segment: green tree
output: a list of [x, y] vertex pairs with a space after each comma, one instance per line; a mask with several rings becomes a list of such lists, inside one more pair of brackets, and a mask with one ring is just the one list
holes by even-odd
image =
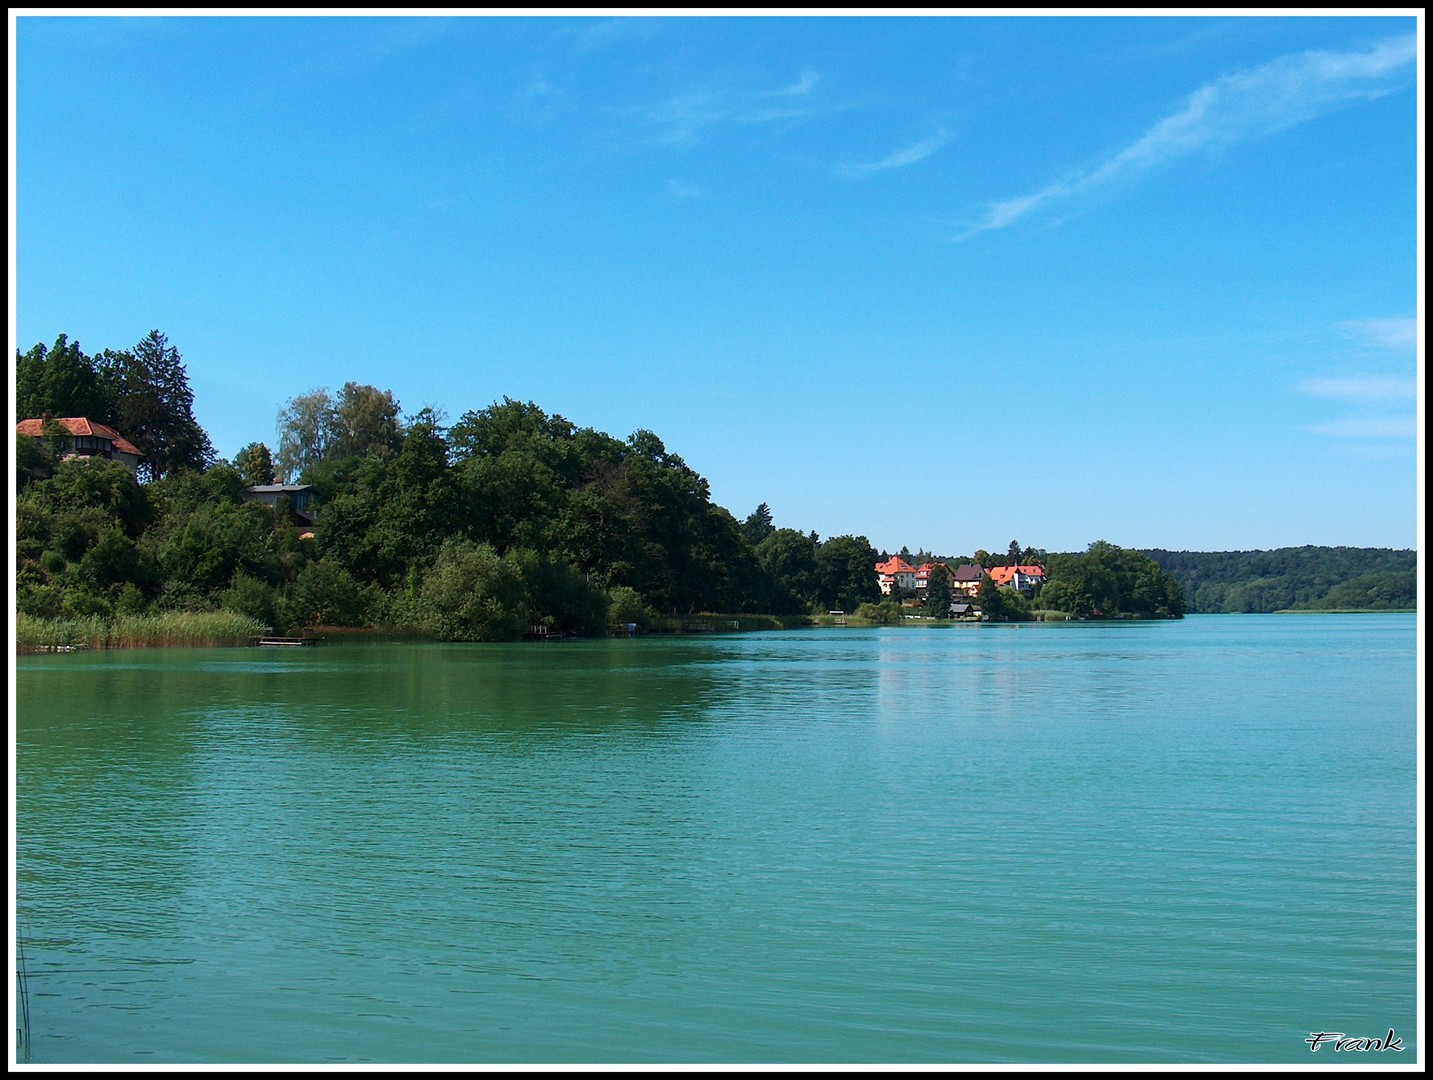
[[792, 613], [810, 609], [819, 602], [821, 579], [817, 561], [817, 548], [807, 536], [794, 529], [772, 530], [756, 547], [756, 561], [769, 579], [770, 610], [776, 613]]
[[742, 526], [744, 535], [753, 548], [757, 547], [769, 536], [775, 531], [772, 515], [768, 504], [762, 501], [751, 515], [747, 517]]
[[1109, 618], [1122, 616], [1179, 617], [1184, 613], [1183, 594], [1178, 582], [1144, 554], [1100, 540], [1091, 543], [1085, 553], [1053, 555], [1048, 560], [1048, 580], [1041, 593], [1041, 605], [1052, 610], [1064, 610], [1076, 615]]
[[637, 591], [628, 586], [617, 586], [607, 591], [608, 608], [607, 620], [610, 624], [621, 626], [633, 624], [643, 631], [650, 626], [656, 614]]
[[837, 609], [853, 612], [862, 602], [879, 603], [881, 596], [874, 569], [878, 557], [866, 537], [847, 534], [830, 538], [819, 546], [816, 553], [818, 576], [818, 600], [821, 607], [828, 610]]
[[263, 442], [253, 442], [242, 448], [234, 459], [234, 466], [240, 474], [246, 486], [256, 486], [269, 485], [274, 482], [274, 465], [270, 449]]
[[524, 632], [525, 596], [519, 569], [499, 556], [493, 547], [451, 538], [444, 544], [432, 569], [424, 578], [421, 587], [421, 608], [427, 629], [441, 640], [498, 641], [516, 639]]
[[935, 562], [930, 571], [924, 597], [924, 612], [928, 617], [944, 619], [949, 617], [952, 592], [950, 571], [943, 563]]
[[334, 427], [327, 454], [337, 458], [362, 457], [385, 460], [396, 456], [402, 446], [403, 426], [400, 421], [400, 406], [390, 391], [350, 381], [340, 389], [329, 417]]
[[508, 552], [507, 559], [519, 572], [523, 588], [527, 623], [532, 627], [543, 626], [550, 632], [574, 635], [601, 634], [605, 628], [608, 603], [606, 594], [588, 583], [584, 574], [563, 560], [525, 549]]
[[1006, 614], [1006, 599], [1004, 591], [997, 586], [988, 574], [983, 576], [975, 598], [975, 602], [983, 617], [991, 621], [1004, 621]]
[[33, 482], [43, 479], [52, 474], [55, 457], [46, 453], [42, 440], [17, 432], [15, 446], [16, 491], [20, 491]]
[[119, 352], [107, 350], [99, 358], [99, 374], [113, 404], [108, 422], [142, 451], [141, 473], [151, 480], [184, 470], [203, 471], [216, 458], [209, 437], [193, 417], [193, 399], [182, 357], [158, 329], [150, 331], [133, 349]]
[[285, 621], [291, 626], [306, 626], [321, 625], [351, 627], [364, 625], [377, 598], [372, 587], [362, 585], [335, 560], [320, 559], [303, 566], [287, 595], [282, 610]]
[[280, 442], [274, 459], [277, 472], [288, 482], [298, 479], [311, 467], [330, 458], [337, 431], [334, 401], [326, 388], [318, 388], [294, 397], [279, 411], [277, 422]]
[[84, 417], [107, 423], [113, 422], [112, 400], [99, 378], [94, 360], [83, 353], [78, 342], [70, 342], [67, 335], [61, 334], [50, 349], [38, 343], [23, 355], [16, 351], [16, 410], [18, 419], [40, 418], [47, 415], [57, 417]]

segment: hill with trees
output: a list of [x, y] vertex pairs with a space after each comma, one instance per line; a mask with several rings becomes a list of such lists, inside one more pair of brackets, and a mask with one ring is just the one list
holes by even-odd
[[[600, 633], [610, 620], [625, 623], [704, 612], [800, 615], [875, 599], [874, 550], [864, 536], [831, 537], [775, 529], [764, 505], [743, 524], [711, 501], [708, 482], [648, 430], [622, 440], [510, 399], [464, 414], [449, 428], [431, 408], [405, 418], [390, 392], [349, 382], [335, 396], [318, 389], [290, 400], [279, 413], [278, 453], [257, 442], [242, 448], [234, 463], [214, 461], [205, 436], [182, 458], [157, 436], [143, 444], [152, 465], [138, 478], [117, 462], [46, 460], [23, 436], [17, 446], [17, 608], [36, 618], [143, 615], [158, 611], [231, 609], [281, 629], [309, 625], [413, 627], [442, 638], [507, 639], [535, 627], [563, 633]], [[15, 359], [26, 411], [65, 415], [95, 414], [122, 432], [126, 414], [107, 368], [62, 338], [52, 350], [39, 346]], [[245, 488], [278, 476], [315, 487], [319, 526], [306, 536], [288, 509], [245, 500]], [[165, 385], [185, 386], [182, 364], [157, 332], [147, 342], [176, 366]], [[187, 415], [187, 399], [156, 386], [154, 400], [171, 403], [170, 419]]]
[[1149, 549], [1143, 551], [1181, 584], [1190, 613], [1249, 613], [1288, 610], [1413, 610], [1417, 601], [1417, 552], [1412, 550], [1306, 546], [1262, 551], [1196, 552]]

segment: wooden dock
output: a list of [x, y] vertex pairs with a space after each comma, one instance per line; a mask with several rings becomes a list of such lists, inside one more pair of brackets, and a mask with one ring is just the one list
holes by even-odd
[[317, 635], [306, 635], [298, 637], [264, 636], [253, 639], [253, 644], [262, 647], [292, 647], [311, 646], [317, 644], [320, 639]]

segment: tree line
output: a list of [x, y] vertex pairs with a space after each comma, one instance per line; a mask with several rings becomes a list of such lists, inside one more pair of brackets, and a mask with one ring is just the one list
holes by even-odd
[[[510, 398], [462, 414], [454, 424], [432, 406], [407, 415], [390, 391], [354, 382], [297, 395], [279, 409], [275, 449], [258, 440], [222, 461], [195, 420], [182, 356], [157, 329], [132, 349], [87, 356], [64, 336], [16, 355], [17, 406], [21, 415], [87, 416], [110, 425], [142, 449], [140, 473], [101, 460], [53, 462], [28, 438], [17, 439], [16, 570], [18, 612], [42, 618], [230, 610], [283, 630], [308, 625], [415, 628], [441, 639], [509, 639], [535, 627], [570, 634], [600, 633], [609, 623], [644, 623], [703, 612], [801, 616], [841, 610], [888, 622], [904, 610], [879, 592], [873, 566], [886, 556], [858, 534], [829, 537], [776, 525], [765, 502], [742, 521], [711, 501], [708, 482], [649, 430], [620, 439]], [[1086, 617], [1171, 616], [1211, 607], [1214, 587], [1231, 588], [1192, 553], [1135, 552], [1098, 540], [1084, 553], [1053, 554], [1012, 541], [1005, 552], [945, 558], [901, 549], [907, 561], [1045, 566], [1048, 582], [1032, 599], [984, 581], [975, 602], [992, 619], [1019, 619], [1050, 610]], [[1326, 559], [1321, 596], [1353, 607], [1357, 596], [1399, 596], [1414, 560], [1389, 564], [1362, 558], [1340, 564], [1348, 573], [1334, 581]], [[275, 507], [246, 499], [246, 488], [277, 481], [312, 485], [319, 524], [310, 531], [284, 499]], [[948, 617], [949, 589], [928, 591], [922, 614]]]
[[1197, 552], [1150, 549], [1144, 552], [1180, 582], [1192, 613], [1250, 613], [1286, 610], [1415, 610], [1417, 601], [1417, 551], [1323, 546], [1305, 546], [1253, 551]]
[[[708, 483], [649, 430], [619, 439], [510, 398], [466, 413], [450, 426], [433, 407], [406, 417], [391, 392], [351, 382], [332, 395], [324, 388], [294, 397], [279, 411], [277, 452], [255, 441], [229, 461], [215, 460], [206, 435], [187, 457], [162, 453], [174, 444], [140, 431], [147, 468], [138, 478], [117, 462], [38, 460], [33, 447], [17, 446], [17, 608], [41, 618], [228, 608], [282, 629], [306, 625], [416, 627], [443, 638], [508, 639], [536, 626], [565, 633], [599, 633], [609, 622], [636, 623], [703, 612], [799, 615], [815, 608], [852, 607], [877, 595], [872, 569], [877, 555], [865, 537], [802, 534], [803, 554], [777, 553], [778, 540], [759, 553], [741, 522], [711, 501]], [[127, 413], [111, 394], [116, 353], [90, 358], [63, 337], [50, 350], [40, 346], [16, 357], [21, 412], [99, 418], [128, 438]], [[186, 416], [192, 399], [165, 388], [187, 385], [180, 356], [157, 331], [133, 352], [151, 373], [171, 365], [150, 395]], [[276, 508], [244, 499], [246, 488], [277, 479], [314, 486], [320, 521], [310, 533], [283, 500]]]

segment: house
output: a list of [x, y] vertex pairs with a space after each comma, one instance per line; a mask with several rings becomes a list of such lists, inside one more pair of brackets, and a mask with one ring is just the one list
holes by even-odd
[[313, 527], [315, 519], [315, 513], [313, 505], [315, 490], [314, 485], [302, 484], [271, 484], [252, 486], [246, 489], [242, 496], [245, 502], [261, 502], [275, 509], [280, 498], [287, 498], [290, 508], [301, 527]]
[[102, 458], [121, 462], [132, 471], [136, 470], [143, 456], [141, 451], [112, 428], [83, 417], [54, 418], [43, 417], [23, 420], [16, 424], [17, 434], [44, 440], [55, 438], [57, 455], [62, 460], [72, 458]]
[[893, 589], [902, 589], [913, 590], [917, 588], [917, 570], [898, 556], [893, 556], [883, 562], [876, 564], [875, 568], [881, 593], [887, 596], [892, 594]]
[[978, 593], [986, 571], [978, 564], [974, 563], [965, 563], [956, 568], [952, 575], [953, 588], [968, 596], [975, 597]]
[[965, 620], [978, 618], [980, 613], [979, 608], [968, 602], [962, 602], [952, 601], [949, 609], [951, 618]]
[[1012, 588], [1028, 597], [1036, 586], [1044, 583], [1045, 577], [1044, 569], [1037, 565], [1019, 565], [1013, 566], [993, 567], [987, 572], [997, 586]]

